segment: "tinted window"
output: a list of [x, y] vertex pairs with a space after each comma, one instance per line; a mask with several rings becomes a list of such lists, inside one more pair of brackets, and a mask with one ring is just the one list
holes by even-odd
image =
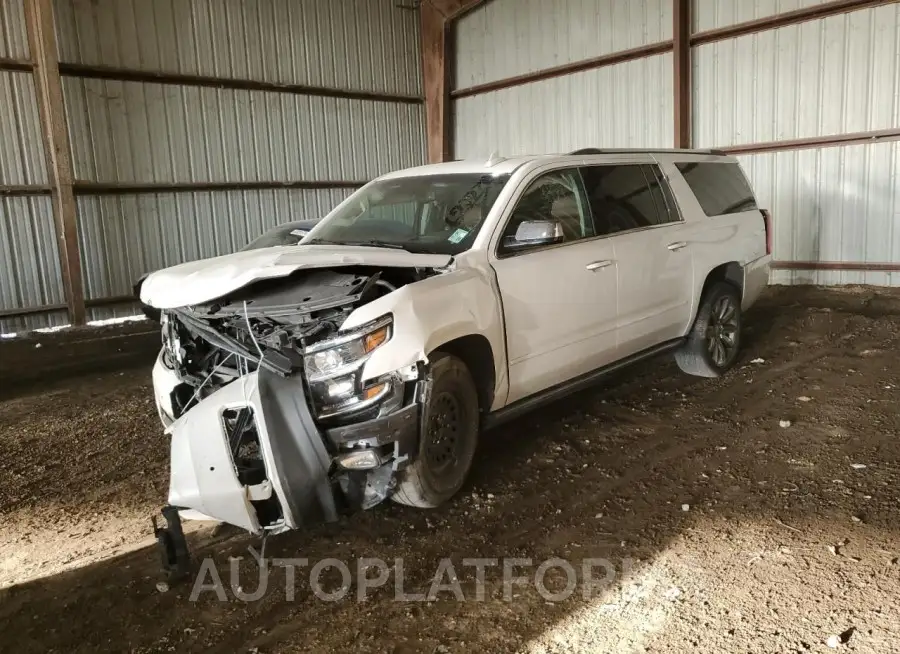
[[659, 167], [655, 165], [642, 167], [649, 184], [651, 193], [658, 210], [659, 224], [671, 222], [676, 222], [680, 220], [680, 216], [667, 182], [663, 177]]
[[606, 165], [586, 167], [582, 169], [586, 191], [594, 216], [594, 220], [598, 234], [608, 234], [656, 225], [670, 221], [665, 199], [651, 166], [644, 166], [637, 164], [624, 165]]
[[693, 162], [675, 164], [684, 177], [707, 216], [716, 216], [758, 209], [752, 190], [738, 163]]
[[561, 224], [566, 242], [595, 235], [589, 212], [584, 205], [580, 189], [580, 179], [577, 170], [562, 170], [549, 173], [540, 177], [532, 182], [520, 198], [503, 234], [503, 239], [515, 235], [519, 225], [523, 222], [536, 220], [541, 221], [554, 220]]
[[670, 221], [676, 222], [681, 220], [681, 215], [677, 204], [668, 181], [663, 175], [658, 166], [651, 166], [659, 182], [669, 216]]

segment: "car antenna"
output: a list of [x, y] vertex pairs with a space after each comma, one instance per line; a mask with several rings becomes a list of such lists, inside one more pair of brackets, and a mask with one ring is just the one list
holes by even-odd
[[499, 152], [493, 151], [488, 159], [486, 163], [486, 167], [492, 167], [500, 163], [506, 159], [500, 156]]

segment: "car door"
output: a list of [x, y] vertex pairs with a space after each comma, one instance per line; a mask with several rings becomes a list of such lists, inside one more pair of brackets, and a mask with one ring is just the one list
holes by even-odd
[[[509, 403], [539, 392], [612, 362], [616, 359], [616, 269], [613, 246], [608, 240], [597, 238], [578, 169], [570, 168], [545, 172], [524, 182], [522, 191], [511, 205], [512, 209], [501, 225], [492, 262], [497, 278], [504, 313], [509, 367]], [[503, 245], [515, 236], [518, 226], [526, 220], [549, 220], [562, 224], [564, 236], [561, 243], [511, 251]]]
[[609, 230], [618, 266], [617, 285], [618, 308], [617, 345], [619, 355], [623, 358], [684, 335], [688, 327], [693, 295], [693, 270], [691, 250], [677, 207], [661, 173], [656, 164], [624, 164], [593, 166], [583, 170], [586, 191], [592, 205], [598, 229]]

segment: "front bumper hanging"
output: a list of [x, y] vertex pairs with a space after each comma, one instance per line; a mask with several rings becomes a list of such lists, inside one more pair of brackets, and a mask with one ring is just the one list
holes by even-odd
[[[253, 534], [276, 533], [337, 520], [342, 508], [368, 508], [389, 496], [396, 473], [414, 458], [418, 443], [421, 392], [414, 392], [410, 403], [389, 415], [321, 431], [312, 417], [301, 376], [284, 377], [263, 369], [232, 382], [199, 402], [166, 429], [171, 437], [171, 472], [168, 505], [162, 511], [167, 527], [153, 529], [160, 547], [164, 570], [170, 578], [182, 578], [190, 569], [190, 557], [181, 524], [181, 516], [223, 522], [238, 526]], [[243, 484], [224, 415], [227, 411], [240, 411], [250, 409], [266, 479], [253, 485]], [[383, 464], [372, 470], [345, 470], [339, 465], [344, 455], [367, 448], [390, 453]], [[419, 391], [424, 383], [420, 381], [415, 388]]]

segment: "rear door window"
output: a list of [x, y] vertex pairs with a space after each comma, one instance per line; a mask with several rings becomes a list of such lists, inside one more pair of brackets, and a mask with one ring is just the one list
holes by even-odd
[[682, 162], [675, 165], [685, 179], [706, 215], [711, 217], [756, 210], [758, 207], [752, 190], [739, 164], [722, 162]]
[[635, 164], [585, 166], [582, 171], [586, 192], [591, 206], [598, 235], [605, 235], [660, 225], [677, 220], [677, 214], [669, 211], [661, 185], [661, 179], [654, 171], [655, 166]]

